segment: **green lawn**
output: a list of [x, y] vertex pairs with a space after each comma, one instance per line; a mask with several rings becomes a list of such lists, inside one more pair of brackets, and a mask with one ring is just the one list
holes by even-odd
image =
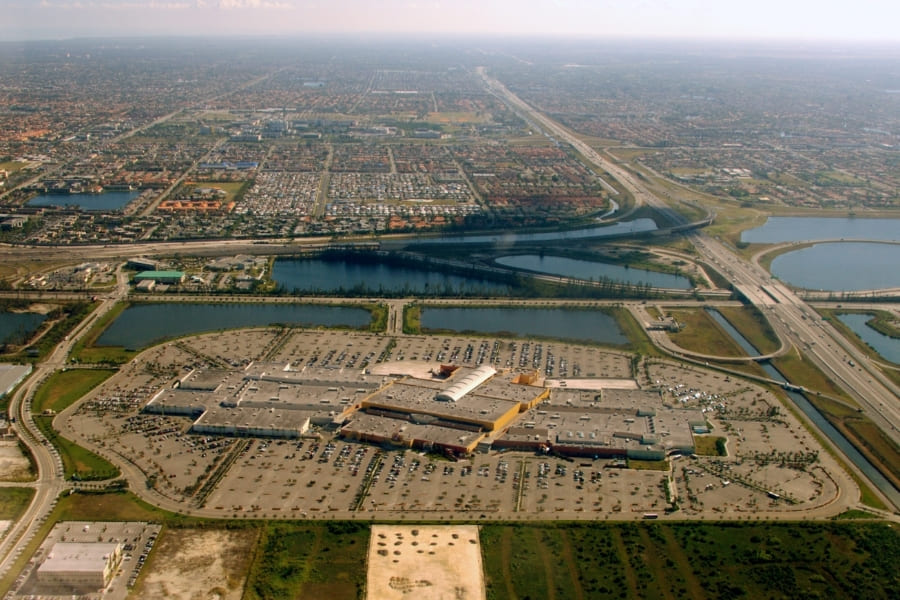
[[762, 354], [766, 354], [776, 351], [780, 345], [776, 334], [764, 316], [756, 307], [751, 306], [733, 307], [727, 306], [716, 308], [728, 322]]
[[115, 370], [99, 369], [72, 369], [56, 372], [47, 379], [36, 392], [32, 405], [32, 410], [35, 414], [39, 414], [46, 410], [50, 410], [56, 413], [60, 412], [85, 395], [116, 372]]
[[7, 520], [14, 521], [24, 512], [30, 503], [34, 495], [34, 489], [26, 487], [5, 487], [0, 494], [0, 520]]
[[729, 357], [735, 357], [746, 356], [746, 354], [720, 325], [715, 322], [705, 309], [695, 310], [670, 310], [670, 315], [683, 325], [679, 332], [670, 334], [672, 341], [686, 350], [705, 354]]
[[45, 415], [41, 414], [46, 410], [58, 413], [77, 401], [113, 374], [114, 370], [88, 369], [73, 369], [54, 373], [36, 392], [32, 407], [36, 425], [59, 451], [67, 479], [97, 480], [110, 478], [118, 476], [119, 472], [115, 466], [88, 450], [59, 435], [52, 425], [53, 414]]

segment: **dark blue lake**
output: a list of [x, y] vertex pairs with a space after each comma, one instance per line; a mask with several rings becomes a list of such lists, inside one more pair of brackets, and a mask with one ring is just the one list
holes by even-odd
[[263, 326], [278, 323], [300, 326], [340, 326], [358, 328], [368, 325], [371, 320], [370, 312], [360, 308], [319, 305], [277, 304], [220, 304], [161, 303], [135, 305], [128, 308], [104, 331], [96, 342], [97, 346], [120, 346], [132, 349], [141, 349], [168, 338], [219, 330]]
[[843, 314], [838, 314], [838, 318], [851, 329], [859, 337], [877, 352], [885, 359], [894, 363], [900, 364], [900, 339], [892, 338], [877, 331], [866, 324], [873, 316], [866, 314], [857, 314], [845, 313]]
[[274, 264], [272, 276], [279, 286], [290, 292], [295, 291], [309, 293], [356, 293], [378, 295], [384, 293], [392, 295], [401, 294], [464, 295], [507, 295], [511, 292], [508, 286], [494, 281], [460, 276], [420, 267], [391, 265], [379, 263], [356, 263], [344, 260], [304, 259], [277, 259]]
[[686, 278], [681, 276], [599, 262], [546, 255], [524, 254], [499, 257], [495, 262], [504, 266], [572, 278], [597, 281], [605, 279], [636, 285], [645, 283], [657, 288], [690, 289], [692, 283]]
[[835, 240], [839, 239], [885, 241], [900, 241], [900, 219], [876, 219], [841, 217], [769, 217], [763, 226], [742, 232], [741, 241], [752, 243], [776, 243], [798, 241]]
[[417, 239], [405, 239], [394, 241], [386, 240], [381, 243], [383, 248], [420, 245], [447, 244], [491, 244], [497, 247], [510, 247], [518, 243], [527, 243], [551, 241], [567, 241], [620, 236], [625, 237], [635, 234], [658, 230], [656, 222], [648, 218], [639, 218], [632, 221], [617, 222], [613, 224], [573, 230], [533, 233], [516, 233], [510, 232], [491, 234], [472, 234], [450, 235]]
[[421, 312], [421, 324], [423, 328], [464, 332], [468, 331], [486, 334], [510, 333], [516, 336], [539, 336], [592, 342], [613, 345], [627, 345], [628, 340], [612, 316], [599, 311], [570, 309], [486, 308], [446, 308], [424, 307]]
[[900, 286], [900, 244], [844, 242], [819, 244], [780, 255], [773, 260], [771, 267], [773, 275], [794, 286], [815, 290], [846, 291], [891, 288]]
[[49, 194], [36, 196], [27, 202], [28, 206], [44, 207], [57, 206], [63, 207], [68, 206], [75, 206], [87, 211], [111, 211], [120, 209], [139, 196], [140, 191], [110, 191], [97, 194]]
[[8, 343], [19, 344], [23, 343], [36, 331], [46, 318], [44, 314], [25, 313], [0, 312], [0, 344], [4, 344]]

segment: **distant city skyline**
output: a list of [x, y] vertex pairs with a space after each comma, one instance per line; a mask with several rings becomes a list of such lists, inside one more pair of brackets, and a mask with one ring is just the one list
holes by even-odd
[[900, 43], [900, 4], [894, 0], [820, 1], [812, 0], [578, 0], [122, 0], [7, 0], [4, 4], [0, 40], [11, 40], [178, 35], [290, 35], [339, 33], [532, 36], [596, 38], [638, 38], [879, 42]]

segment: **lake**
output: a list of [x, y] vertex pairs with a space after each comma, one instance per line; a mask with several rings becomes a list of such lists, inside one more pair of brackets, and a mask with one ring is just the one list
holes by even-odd
[[77, 194], [47, 194], [36, 196], [27, 202], [28, 206], [42, 207], [59, 206], [75, 206], [83, 210], [92, 211], [111, 211], [121, 209], [140, 195], [140, 191], [111, 191], [98, 194], [81, 193]]
[[169, 338], [218, 330], [265, 326], [276, 323], [288, 324], [298, 326], [340, 326], [358, 328], [368, 325], [371, 320], [370, 312], [360, 308], [320, 305], [280, 304], [225, 304], [157, 303], [130, 306], [104, 331], [96, 342], [96, 346], [120, 346], [132, 349], [141, 349]]
[[585, 280], [597, 281], [605, 279], [636, 285], [641, 284], [648, 284], [654, 287], [686, 290], [691, 288], [690, 280], [682, 276], [639, 269], [613, 264], [554, 256], [529, 254], [498, 257], [495, 262], [507, 267]]
[[592, 342], [611, 345], [625, 345], [629, 341], [612, 316], [600, 311], [571, 309], [485, 308], [445, 308], [423, 307], [421, 314], [421, 324], [424, 329], [464, 332], [468, 331], [486, 334], [510, 334], [521, 337], [536, 336]]
[[873, 316], [867, 314], [843, 313], [837, 315], [840, 321], [849, 327], [859, 337], [876, 351], [885, 359], [894, 363], [900, 364], [900, 339], [892, 338], [877, 331], [866, 324]]
[[12, 343], [13, 344], [23, 344], [36, 331], [46, 318], [46, 315], [33, 313], [22, 313], [0, 312], [0, 344]]
[[274, 264], [272, 277], [284, 290], [311, 293], [355, 293], [369, 295], [381, 295], [416, 294], [461, 296], [509, 295], [511, 290], [507, 285], [493, 281], [475, 278], [470, 278], [417, 266], [404, 266], [365, 262], [353, 262], [345, 260], [303, 259], [277, 259]]
[[900, 241], [900, 219], [874, 219], [843, 217], [769, 217], [763, 226], [745, 231], [741, 234], [741, 241], [752, 243], [777, 243], [788, 242], [845, 239], [883, 241]]
[[413, 245], [452, 244], [491, 244], [501, 248], [521, 243], [528, 243], [550, 241], [565, 241], [620, 236], [625, 236], [657, 230], [657, 224], [650, 218], [639, 218], [632, 221], [619, 222], [604, 226], [599, 226], [580, 229], [537, 233], [512, 233], [447, 235], [439, 237], [415, 239], [389, 240], [382, 241], [382, 247], [387, 248], [394, 246], [401, 247]]
[[900, 244], [844, 242], [819, 244], [780, 255], [773, 260], [771, 267], [773, 275], [794, 286], [815, 290], [848, 291], [891, 288], [900, 286]]

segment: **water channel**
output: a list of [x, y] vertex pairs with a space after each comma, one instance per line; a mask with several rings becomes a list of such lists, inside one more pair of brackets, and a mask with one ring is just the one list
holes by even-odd
[[584, 280], [598, 281], [604, 279], [635, 285], [648, 284], [653, 287], [686, 290], [691, 288], [691, 281], [682, 276], [640, 269], [614, 264], [547, 255], [524, 254], [498, 257], [495, 262], [506, 267]]
[[855, 240], [900, 241], [900, 219], [875, 219], [848, 217], [769, 217], [763, 226], [742, 232], [742, 242], [771, 244], [775, 243], [842, 239]]
[[793, 286], [809, 289], [831, 291], [856, 291], [900, 287], [900, 244], [850, 242], [846, 243], [821, 243], [777, 256], [772, 263], [771, 268], [772, 274]]
[[46, 315], [34, 313], [24, 313], [0, 312], [0, 344], [12, 343], [13, 344], [22, 344], [36, 331], [41, 324], [46, 319]]
[[600, 311], [557, 308], [537, 309], [525, 308], [447, 308], [423, 307], [421, 314], [421, 326], [427, 330], [447, 330], [461, 333], [468, 332], [520, 337], [535, 336], [598, 343], [608, 345], [625, 345], [628, 340], [612, 316]]
[[45, 194], [36, 196], [27, 202], [28, 206], [40, 207], [63, 206], [73, 206], [88, 211], [111, 211], [121, 209], [140, 195], [140, 191], [109, 191], [97, 194], [86, 193], [66, 194]]
[[368, 325], [372, 319], [370, 313], [362, 308], [321, 305], [277, 304], [223, 304], [157, 303], [130, 306], [104, 331], [96, 342], [97, 346], [119, 346], [131, 349], [142, 349], [169, 338], [220, 330], [265, 326], [278, 323], [300, 326], [338, 326], [358, 328]]
[[[803, 394], [788, 390], [784, 390], [791, 400], [868, 479], [876, 487], [896, 506], [900, 506], [900, 492], [846, 439], [806, 398]], [[760, 355], [759, 351], [726, 320], [718, 311], [708, 310], [714, 320], [727, 331], [740, 346], [750, 355]], [[759, 364], [766, 374], [772, 379], [781, 383], [790, 383], [775, 367], [767, 361]]]

